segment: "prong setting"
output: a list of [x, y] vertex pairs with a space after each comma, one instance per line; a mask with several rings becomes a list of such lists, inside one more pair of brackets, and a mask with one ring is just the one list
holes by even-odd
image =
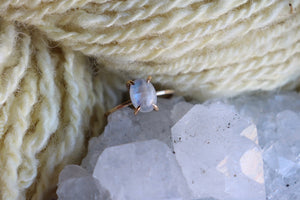
[[155, 104], [152, 104], [155, 111], [159, 111], [159, 107]]
[[130, 80], [126, 82], [126, 85], [129, 90], [130, 88], [131, 87], [129, 86], [134, 85], [134, 81], [132, 80]]
[[141, 108], [139, 105], [135, 110], [134, 113], [134, 115], [137, 115]]
[[148, 82], [146, 83], [150, 83], [152, 79], [152, 77], [150, 76], [148, 76], [146, 81]]

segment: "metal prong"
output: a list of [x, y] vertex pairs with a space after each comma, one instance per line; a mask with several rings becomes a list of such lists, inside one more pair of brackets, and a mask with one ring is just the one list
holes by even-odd
[[126, 82], [126, 85], [129, 90], [130, 88], [131, 87], [129, 86], [134, 85], [134, 81], [132, 80], [130, 80]]
[[156, 104], [152, 104], [155, 111], [158, 111], [159, 109], [159, 108]]
[[156, 94], [158, 96], [172, 94], [174, 93], [174, 90], [169, 90], [171, 89], [167, 90], [157, 91]]
[[136, 116], [139, 111], [140, 111], [141, 107], [139, 106], [135, 109], [134, 113]]
[[148, 82], [149, 84], [152, 79], [152, 77], [150, 76], [148, 76], [146, 82], [147, 80], [147, 84]]

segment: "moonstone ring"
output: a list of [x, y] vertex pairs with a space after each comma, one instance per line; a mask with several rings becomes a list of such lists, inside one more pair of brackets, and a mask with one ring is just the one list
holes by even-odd
[[115, 107], [106, 113], [104, 114], [107, 116], [113, 112], [124, 107], [128, 106], [133, 105], [135, 109], [134, 113], [135, 115], [139, 112], [149, 112], [153, 110], [154, 110], [158, 111], [159, 109], [157, 105], [156, 106], [157, 100], [157, 96], [169, 94], [173, 94], [175, 90], [170, 90], [156, 91], [154, 87], [150, 81], [151, 81], [152, 77], [148, 76], [147, 80], [142, 79], [138, 79], [134, 81], [132, 80], [127, 81], [127, 86], [129, 90], [130, 98], [131, 99]]

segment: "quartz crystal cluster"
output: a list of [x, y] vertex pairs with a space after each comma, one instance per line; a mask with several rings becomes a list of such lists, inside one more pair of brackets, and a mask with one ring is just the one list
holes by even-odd
[[249, 96], [232, 99], [227, 99], [223, 102], [234, 105], [236, 109], [241, 115], [250, 117], [257, 127], [259, 144], [263, 151], [265, 185], [267, 197], [268, 200], [296, 200], [300, 199], [300, 117], [300, 93], [286, 93], [279, 95]]
[[58, 198], [64, 200], [88, 199], [111, 200], [246, 200], [275, 200], [300, 199], [300, 95], [296, 93], [250, 96], [244, 96], [231, 99], [221, 99], [208, 101], [202, 104], [193, 104], [185, 102], [182, 98], [158, 99], [159, 112], [141, 113], [135, 116], [130, 108], [124, 108], [113, 113], [108, 118], [108, 123], [101, 135], [90, 140], [88, 154], [82, 161], [81, 166], [73, 165], [66, 166], [60, 174], [57, 192]]

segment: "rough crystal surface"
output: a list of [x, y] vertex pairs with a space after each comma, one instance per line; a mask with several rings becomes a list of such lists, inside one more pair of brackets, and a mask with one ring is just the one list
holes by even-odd
[[266, 191], [268, 200], [277, 200], [300, 199], [300, 134], [300, 95], [296, 93], [285, 93], [283, 94], [252, 96], [244, 96], [236, 98], [223, 100], [227, 103], [233, 104], [240, 113], [245, 116], [249, 116], [257, 126], [258, 132], [258, 138], [259, 144], [263, 150], [264, 171]]
[[130, 98], [134, 107], [136, 108], [139, 106], [141, 107], [140, 112], [149, 112], [153, 110], [153, 104], [155, 104], [157, 103], [157, 99], [156, 92], [153, 86], [150, 82], [146, 82], [146, 80], [142, 79], [138, 79], [136, 80], [135, 80], [133, 85], [130, 86], [130, 92], [129, 90], [130, 96]]
[[255, 126], [247, 120], [243, 119], [233, 110], [231, 106], [219, 103], [215, 103], [208, 106], [196, 105], [181, 119], [176, 123], [172, 129], [173, 144], [176, 158], [181, 168], [189, 186], [192, 189], [194, 198], [213, 197], [219, 199], [226, 199], [230, 200], [234, 199], [265, 200], [265, 193], [263, 171], [262, 153], [260, 148], [256, 143], [256, 130]]
[[64, 168], [60, 174], [59, 178], [59, 182], [57, 191], [58, 199], [61, 200], [111, 200], [109, 192], [100, 185], [99, 181], [90, 174], [85, 170], [79, 166], [75, 165], [69, 165]]
[[[192, 177], [196, 178], [201, 176], [212, 177], [219, 175], [218, 179], [202, 179], [209, 183], [215, 180], [216, 184], [205, 184], [196, 189], [186, 183], [191, 190], [206, 191], [205, 197], [194, 198], [170, 197], [165, 199], [204, 200], [223, 200], [236, 191], [239, 196], [244, 190], [249, 188], [249, 183], [242, 181], [249, 179], [252, 183], [256, 181], [258, 185], [264, 181], [266, 190], [266, 200], [281, 200], [300, 199], [300, 135], [300, 95], [296, 93], [285, 93], [254, 96], [243, 96], [234, 98], [208, 101], [202, 104], [202, 108], [210, 111], [203, 116], [203, 110], [199, 113], [201, 117], [192, 116], [189, 120], [185, 119], [192, 111], [193, 104], [183, 102], [179, 99], [158, 99], [159, 112], [139, 113], [136, 117], [130, 108], [121, 109], [109, 116], [107, 125], [104, 132], [97, 138], [93, 138], [89, 143], [89, 153], [81, 164], [87, 171], [80, 169], [72, 170], [68, 169], [62, 171], [57, 192], [62, 200], [61, 192], [66, 195], [73, 195], [71, 199], [88, 199], [86, 198], [79, 198], [81, 194], [93, 193], [99, 195], [109, 195], [107, 186], [100, 180], [95, 183], [95, 179], [91, 177], [98, 159], [104, 149], [124, 144], [132, 145], [139, 141], [148, 141], [152, 139], [156, 139], [166, 144], [171, 150], [177, 166], [193, 168], [195, 162], [200, 160], [201, 173], [190, 173], [190, 177], [182, 175], [182, 170], [180, 176], [187, 177], [186, 182]], [[176, 123], [181, 124], [180, 129], [196, 130], [195, 134], [188, 131], [187, 137], [182, 137], [180, 142], [178, 136], [174, 147], [170, 128]], [[198, 144], [185, 145], [187, 156], [179, 159], [180, 155], [179, 147], [186, 142], [192, 142], [198, 140]], [[261, 152], [257, 144], [261, 146], [264, 166], [264, 180], [262, 179], [260, 163], [256, 161], [261, 159]], [[137, 152], [127, 154], [126, 160], [135, 160]], [[154, 165], [158, 168], [166, 169], [155, 160], [148, 165]], [[229, 112], [239, 115], [240, 120], [234, 115], [235, 119], [228, 117]], [[154, 184], [147, 189], [156, 191], [158, 185]], [[260, 186], [256, 190], [250, 185], [254, 194], [261, 190]], [[221, 109], [221, 102], [231, 105]], [[123, 191], [122, 195], [133, 195], [128, 192], [133, 190]], [[141, 178], [140, 174], [135, 174], [131, 179]], [[115, 187], [123, 187], [116, 180]], [[149, 145], [145, 151], [153, 152]], [[215, 120], [221, 122], [220, 127], [216, 125]], [[209, 139], [203, 143], [200, 137]], [[99, 192], [91, 188], [96, 188], [100, 185]], [[123, 174], [132, 173], [124, 169]], [[187, 158], [191, 156], [195, 157], [194, 161]], [[214, 193], [226, 194], [220, 197]], [[198, 148], [202, 148], [204, 150], [198, 153]], [[234, 197], [231, 199], [246, 199]], [[112, 174], [111, 178], [118, 179]], [[170, 162], [165, 159], [164, 164]], [[139, 151], [142, 155], [146, 152]], [[136, 188], [133, 183], [131, 188]], [[220, 154], [215, 152], [222, 150]], [[116, 165], [112, 161], [110, 165]], [[220, 183], [220, 177], [224, 177]], [[233, 112], [233, 107], [237, 112]], [[184, 119], [186, 123], [181, 123]], [[121, 152], [119, 155], [125, 156]], [[126, 187], [130, 187], [130, 182]], [[248, 194], [244, 194], [247, 199]], [[226, 108], [230, 110], [225, 112]], [[219, 162], [214, 161], [216, 158]], [[214, 148], [208, 146], [216, 146]]]
[[82, 166], [90, 172], [92, 172], [99, 156], [106, 147], [118, 145], [133, 142], [149, 140], [153, 139], [157, 139], [165, 143], [173, 150], [171, 139], [171, 127], [173, 124], [170, 118], [171, 112], [174, 105], [182, 100], [182, 98], [178, 98], [166, 99], [158, 98], [158, 105], [161, 109], [157, 112], [141, 113], [135, 116], [130, 108], [126, 108], [119, 110], [108, 117], [108, 124], [105, 128], [104, 132], [98, 137], [92, 138], [89, 142], [88, 153], [85, 159], [83, 159]]
[[173, 124], [175, 124], [190, 110], [194, 105], [190, 103], [183, 101], [182, 101], [178, 102], [178, 103], [174, 105], [173, 109], [171, 111], [171, 117]]
[[106, 148], [100, 156], [97, 162], [93, 175], [108, 189], [111, 194], [113, 199], [118, 200], [152, 200], [181, 199], [189, 199], [189, 191], [184, 178], [172, 152], [167, 145], [157, 140], [148, 140], [150, 141], [139, 142]]

